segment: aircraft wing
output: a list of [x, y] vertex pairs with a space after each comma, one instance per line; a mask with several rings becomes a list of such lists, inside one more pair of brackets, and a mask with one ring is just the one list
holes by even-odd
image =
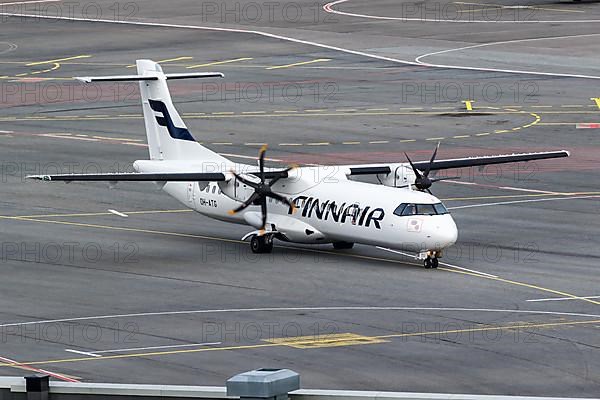
[[[484, 156], [439, 160], [435, 160], [431, 165], [430, 170], [438, 170], [490, 165], [495, 164], [522, 162], [547, 159], [567, 157], [571, 154], [565, 150], [560, 151], [521, 153], [504, 155]], [[390, 174], [391, 170], [390, 165], [376, 164], [368, 165], [354, 165], [348, 166], [350, 173], [347, 175], [354, 175]], [[416, 168], [420, 170], [425, 170], [430, 163], [429, 161], [419, 161], [413, 163]]]

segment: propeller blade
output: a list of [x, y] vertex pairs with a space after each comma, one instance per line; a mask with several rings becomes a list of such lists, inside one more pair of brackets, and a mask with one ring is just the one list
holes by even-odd
[[272, 186], [285, 176], [291, 171], [299, 167], [297, 165], [293, 165], [282, 171], [280, 175], [275, 178], [274, 178], [269, 182], [269, 186]]
[[422, 177], [421, 173], [419, 171], [414, 165], [412, 161], [409, 157], [405, 151], [405, 156], [411, 166], [412, 169], [418, 179], [421, 179]]
[[257, 193], [253, 193], [250, 197], [239, 206], [236, 208], [228, 211], [228, 215], [233, 215], [245, 209], [251, 205], [259, 196]]
[[262, 221], [261, 230], [264, 230], [266, 226], [267, 220], [267, 204], [266, 197], [262, 197], [261, 199], [261, 203]]
[[440, 142], [438, 142], [436, 147], [433, 153], [429, 163], [426, 168], [424, 172], [424, 176], [427, 177], [428, 177], [430, 171], [437, 154], [440, 144]]
[[265, 183], [264, 172], [264, 162], [265, 154], [267, 149], [267, 145], [265, 143], [261, 148], [259, 152], [259, 166], [261, 183]]
[[286, 204], [292, 209], [292, 213], [294, 213], [297, 209], [296, 205], [287, 198], [283, 196], [273, 192], [267, 194], [267, 196], [284, 203]]
[[249, 186], [256, 189], [258, 187], [257, 183], [251, 181], [234, 172], [235, 171], [231, 171], [231, 172], [236, 178], [237, 179], [248, 186]]

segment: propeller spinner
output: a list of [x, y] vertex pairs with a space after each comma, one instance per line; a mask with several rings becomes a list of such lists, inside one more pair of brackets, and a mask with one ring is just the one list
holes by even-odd
[[[261, 182], [253, 182], [236, 173], [231, 171], [234, 176], [241, 182], [254, 189], [254, 193], [238, 207], [228, 212], [232, 215], [244, 210], [251, 205], [261, 205], [262, 221], [261, 230], [264, 230], [267, 222], [267, 198], [272, 198], [288, 205], [294, 213], [296, 209], [295, 205], [287, 198], [279, 194], [272, 191], [271, 187], [281, 179], [288, 176], [288, 172], [296, 168], [296, 166], [291, 166], [277, 173], [279, 174], [267, 182], [265, 177], [264, 162], [267, 146], [263, 145], [260, 150], [259, 155], [259, 172], [258, 176]], [[272, 172], [268, 173], [272, 176]]]
[[406, 152], [404, 154], [410, 165], [416, 177], [415, 180], [414, 185], [418, 190], [422, 191], [426, 191], [431, 194], [430, 188], [434, 182], [445, 180], [454, 179], [458, 179], [461, 177], [449, 177], [429, 178], [429, 174], [436, 158], [440, 143], [438, 142], [436, 147], [430, 159], [430, 160], [422, 174], [414, 165], [412, 161], [409, 157]]

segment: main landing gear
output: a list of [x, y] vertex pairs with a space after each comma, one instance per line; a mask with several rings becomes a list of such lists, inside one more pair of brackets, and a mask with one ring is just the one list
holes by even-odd
[[426, 253], [426, 257], [423, 260], [424, 267], [427, 269], [437, 269], [439, 265], [439, 261], [438, 260], [441, 256], [441, 252], [437, 251], [430, 251]]
[[271, 253], [273, 249], [273, 236], [268, 234], [264, 235], [255, 235], [251, 237], [250, 246], [253, 253], [261, 254], [266, 253]]

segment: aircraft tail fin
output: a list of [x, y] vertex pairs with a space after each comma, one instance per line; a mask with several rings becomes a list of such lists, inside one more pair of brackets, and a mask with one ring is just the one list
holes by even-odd
[[173, 105], [166, 80], [194, 78], [219, 78], [225, 76], [221, 73], [216, 72], [165, 74], [159, 64], [150, 60], [136, 60], [138, 75], [107, 76], [103, 77], [82, 77], [77, 79], [84, 82], [121, 81], [139, 81], [141, 99], [149, 149], [150, 159], [155, 160], [191, 160], [224, 163], [226, 159], [198, 143], [188, 129]]

